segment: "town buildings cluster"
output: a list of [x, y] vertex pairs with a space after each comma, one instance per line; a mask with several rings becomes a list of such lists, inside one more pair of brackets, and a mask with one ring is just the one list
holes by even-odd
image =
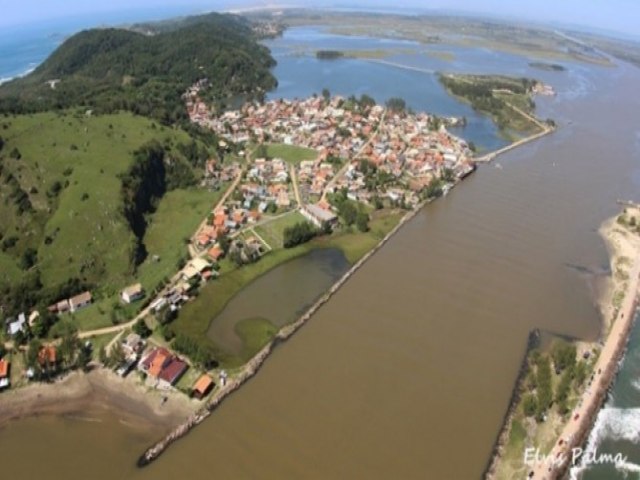
[[[460, 178], [471, 172], [474, 167], [468, 145], [462, 140], [452, 135], [443, 127], [433, 127], [444, 123], [425, 113], [413, 113], [391, 110], [379, 105], [371, 105], [361, 108], [350, 99], [335, 97], [328, 99], [314, 96], [303, 100], [279, 100], [258, 104], [247, 104], [239, 110], [225, 112], [215, 117], [199, 99], [197, 90], [192, 90], [187, 105], [192, 121], [212, 129], [225, 140], [236, 143], [278, 143], [309, 148], [318, 152], [316, 160], [304, 161], [295, 166], [304, 202], [315, 203], [323, 194], [346, 188], [350, 199], [369, 204], [374, 196], [396, 201], [400, 199], [409, 205], [416, 205], [420, 199], [420, 193], [434, 179], [443, 178], [445, 171], [450, 171], [453, 176]], [[363, 159], [385, 175], [386, 183], [372, 188], [360, 166]], [[266, 159], [255, 159], [256, 164]]]

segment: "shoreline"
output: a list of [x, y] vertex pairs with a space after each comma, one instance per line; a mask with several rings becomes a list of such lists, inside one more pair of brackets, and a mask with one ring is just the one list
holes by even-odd
[[[138, 466], [142, 467], [154, 461], [174, 442], [186, 434], [210, 415], [222, 401], [255, 375], [276, 346], [288, 339], [312, 317], [340, 288], [408, 222], [412, 220], [427, 205], [440, 197], [436, 197], [421, 202], [402, 216], [398, 222], [386, 235], [358, 260], [308, 309], [295, 321], [280, 328], [274, 338], [239, 369], [239, 373], [223, 387], [213, 393], [212, 397], [204, 404], [191, 400], [179, 392], [160, 392], [145, 387], [132, 376], [122, 379], [109, 370], [100, 367], [86, 375], [76, 371], [50, 384], [34, 384], [11, 391], [11, 395], [0, 397], [0, 403], [8, 402], [9, 409], [4, 418], [0, 413], [0, 429], [6, 421], [44, 414], [56, 415], [87, 410], [91, 406], [111, 407], [120, 413], [129, 414], [157, 425], [158, 421], [166, 428], [170, 428], [170, 432], [146, 450], [138, 459]], [[164, 395], [169, 396], [173, 407], [159, 409], [160, 399]], [[466, 175], [452, 183], [451, 188], [458, 186], [468, 175]], [[476, 156], [473, 160], [476, 169], [479, 163], [487, 163], [486, 159], [479, 160]], [[76, 387], [61, 394], [68, 382]], [[25, 406], [17, 406], [25, 395], [28, 400]], [[503, 152], [500, 148], [491, 159]], [[122, 388], [128, 382], [133, 388]], [[538, 139], [539, 135], [527, 140]], [[61, 406], [60, 400], [66, 400]], [[543, 134], [552, 133], [553, 129]], [[514, 148], [522, 145], [518, 143]]]
[[[282, 327], [271, 341], [241, 368], [240, 373], [219, 390], [214, 393], [204, 406], [176, 427], [167, 435], [142, 453], [137, 462], [138, 467], [145, 467], [157, 459], [172, 444], [187, 434], [211, 415], [222, 402], [256, 374], [276, 347], [291, 337], [303, 326], [307, 323], [310, 319], [351, 277], [355, 273], [393, 237], [397, 234], [404, 225], [411, 220], [422, 210], [424, 206], [437, 199], [431, 199], [422, 202], [403, 216], [395, 227], [390, 231], [368, 252], [354, 264], [310, 307], [295, 321]], [[452, 188], [461, 183], [462, 179], [454, 184]]]
[[[609, 256], [610, 272], [606, 280], [605, 287], [595, 299], [602, 316], [600, 342], [603, 347], [594, 365], [594, 374], [597, 378], [595, 386], [582, 388], [579, 396], [580, 402], [563, 422], [561, 437], [563, 445], [555, 438], [551, 452], [542, 452], [546, 458], [561, 458], [565, 460], [562, 464], [549, 470], [549, 462], [539, 461], [530, 469], [535, 479], [550, 480], [561, 477], [571, 466], [568, 460], [571, 449], [583, 446], [588, 438], [599, 412], [608, 397], [611, 386], [615, 380], [623, 357], [628, 347], [629, 335], [633, 326], [638, 304], [640, 264], [640, 237], [633, 237], [631, 232], [617, 225], [619, 214], [604, 221], [599, 228], [598, 232], [605, 244]], [[505, 447], [508, 442], [519, 401], [515, 400], [516, 404], [510, 404], [502, 427], [499, 432], [483, 478], [488, 479], [496, 478], [496, 474], [505, 454]], [[519, 376], [512, 394], [512, 399], [519, 399], [523, 392], [523, 377]], [[614, 304], [621, 291], [625, 293], [618, 307]], [[523, 357], [523, 366], [528, 360], [530, 348]], [[629, 272], [622, 272], [622, 265], [629, 265]], [[633, 208], [634, 214], [640, 213], [637, 208]], [[598, 342], [591, 342], [594, 347]]]
[[[134, 422], [169, 429], [193, 410], [188, 398], [178, 393], [151, 391], [145, 387], [132, 375], [123, 379], [107, 368], [97, 367], [87, 373], [75, 370], [50, 383], [32, 383], [21, 388], [4, 392], [0, 398], [0, 429], [12, 422], [31, 417], [51, 415], [56, 416], [84, 413], [93, 409], [108, 409]], [[169, 400], [161, 405], [161, 396], [168, 396]]]

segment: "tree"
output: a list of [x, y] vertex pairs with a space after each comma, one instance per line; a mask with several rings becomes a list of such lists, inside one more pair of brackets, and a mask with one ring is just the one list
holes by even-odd
[[106, 349], [104, 345], [102, 345], [99, 350], [98, 353], [98, 358], [99, 362], [103, 364], [104, 366], [108, 366], [109, 362], [109, 358], [106, 352]]
[[158, 315], [157, 316], [158, 321], [162, 326], [167, 325], [174, 321], [177, 317], [177, 311], [172, 309], [173, 308], [166, 308]]
[[405, 111], [406, 109], [406, 103], [404, 99], [397, 97], [392, 97], [387, 100], [386, 105], [386, 106], [390, 111], [400, 113]]
[[22, 256], [20, 262], [20, 267], [24, 270], [28, 270], [37, 263], [37, 251], [30, 247], [25, 250]]
[[339, 214], [347, 226], [353, 225], [356, 221], [358, 212], [353, 202], [349, 201], [345, 201], [339, 209]]
[[357, 215], [356, 221], [356, 225], [359, 231], [363, 232], [367, 232], [369, 230], [369, 226], [368, 224], [369, 220], [369, 216], [366, 212], [362, 211], [360, 211]]
[[558, 409], [559, 413], [563, 415], [567, 413], [568, 409], [567, 402], [570, 389], [573, 378], [573, 367], [566, 369], [563, 374], [557, 388], [556, 397], [556, 401], [558, 405]]
[[579, 388], [584, 382], [586, 379], [588, 371], [588, 367], [586, 362], [581, 361], [576, 364], [574, 369], [574, 373], [575, 389]]
[[576, 359], [576, 355], [577, 351], [575, 345], [566, 342], [562, 342], [555, 345], [552, 351], [552, 355], [555, 368], [561, 372], [567, 368], [571, 368], [575, 365]]
[[77, 366], [86, 372], [89, 368], [89, 364], [92, 358], [91, 355], [91, 348], [86, 346], [82, 346], [79, 350], [77, 361]]
[[58, 351], [62, 364], [66, 366], [70, 366], [74, 365], [80, 344], [78, 337], [76, 332], [69, 329], [63, 336]]
[[322, 96], [324, 99], [324, 100], [328, 102], [330, 100], [331, 96], [329, 89], [325, 88], [323, 88], [322, 91]]
[[256, 148], [254, 156], [256, 158], [268, 158], [268, 150], [266, 145], [265, 144], [261, 144]]
[[109, 362], [110, 366], [115, 367], [119, 367], [123, 363], [125, 359], [125, 355], [122, 346], [118, 341], [112, 348], [109, 354]]
[[274, 201], [270, 201], [267, 205], [266, 210], [268, 213], [275, 214], [277, 210], [277, 205]]
[[16, 160], [18, 160], [22, 158], [22, 156], [19, 150], [15, 147], [11, 150], [10, 154], [10, 157]]
[[290, 248], [307, 242], [317, 235], [317, 231], [308, 221], [303, 221], [286, 228], [283, 233], [283, 244], [284, 248]]
[[362, 94], [359, 101], [359, 104], [362, 109], [365, 109], [370, 108], [376, 105], [376, 103], [375, 99], [370, 96], [366, 94]]
[[5, 143], [4, 139], [0, 136], [0, 151], [2, 150], [5, 144]]
[[547, 355], [539, 357], [537, 364], [537, 402], [536, 419], [539, 423], [544, 420], [544, 416], [549, 407], [550, 407], [553, 400], [551, 370], [550, 361]]
[[439, 179], [433, 178], [427, 186], [424, 192], [426, 198], [431, 199], [440, 197], [443, 193], [441, 181]]
[[537, 408], [537, 401], [535, 395], [531, 393], [529, 393], [524, 396], [522, 406], [523, 404], [523, 411], [526, 416], [529, 417], [533, 416], [536, 412]]
[[140, 318], [134, 325], [132, 328], [133, 332], [137, 334], [141, 337], [143, 338], [147, 338], [152, 332], [147, 325], [144, 319]]
[[218, 238], [218, 242], [223, 253], [225, 255], [227, 254], [231, 245], [231, 239], [225, 234]]
[[45, 321], [42, 317], [38, 317], [33, 323], [31, 327], [31, 331], [33, 335], [39, 338], [43, 338], [47, 333], [49, 329]]
[[450, 168], [444, 168], [442, 172], [442, 180], [448, 183], [453, 183], [455, 180], [455, 175], [454, 171]]
[[42, 377], [43, 371], [41, 366], [39, 362], [39, 353], [42, 347], [42, 343], [37, 339], [33, 339], [30, 343], [27, 350], [26, 355], [25, 362], [27, 369], [31, 369], [34, 375], [34, 379], [38, 380]]

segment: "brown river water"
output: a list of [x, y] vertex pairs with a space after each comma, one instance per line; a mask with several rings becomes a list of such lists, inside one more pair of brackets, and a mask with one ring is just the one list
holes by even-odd
[[169, 449], [158, 461], [140, 471], [134, 466], [138, 456], [160, 434], [160, 428], [123, 425], [117, 412], [96, 412], [93, 421], [47, 417], [19, 420], [0, 429], [0, 462], [3, 478], [110, 479], [275, 479], [294, 478], [327, 479], [477, 479], [482, 474], [499, 431], [526, 346], [527, 334], [535, 327], [592, 340], [599, 335], [600, 319], [594, 299], [593, 273], [607, 271], [607, 252], [596, 230], [601, 222], [618, 211], [617, 198], [640, 198], [640, 99], [637, 95], [640, 71], [626, 65], [613, 69], [575, 67], [557, 82], [558, 98], [538, 101], [541, 117], [552, 116], [561, 126], [555, 134], [497, 159], [502, 168], [486, 165], [443, 199], [428, 206], [358, 272], [300, 332], [274, 352], [258, 375], [229, 399], [206, 422]]

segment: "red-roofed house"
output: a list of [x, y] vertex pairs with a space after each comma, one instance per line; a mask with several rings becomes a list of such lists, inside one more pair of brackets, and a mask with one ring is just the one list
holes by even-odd
[[157, 379], [161, 385], [168, 386], [173, 386], [188, 368], [187, 364], [165, 348], [161, 347], [156, 347], [140, 363], [140, 368], [150, 376]]
[[221, 248], [219, 246], [215, 246], [208, 250], [207, 254], [213, 261], [217, 261], [223, 256], [223, 252]]

